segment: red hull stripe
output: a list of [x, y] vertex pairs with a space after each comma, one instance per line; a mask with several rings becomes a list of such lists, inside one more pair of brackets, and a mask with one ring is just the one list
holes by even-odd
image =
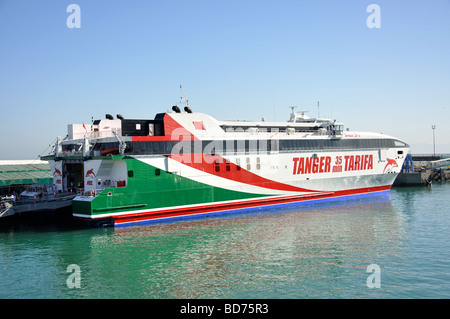
[[274, 190], [300, 192], [319, 192], [315, 190], [301, 188], [291, 185], [278, 182], [262, 177], [226, 160], [225, 158], [215, 154], [187, 154], [183, 155], [169, 155], [168, 157], [183, 164], [212, 175], [238, 182], [255, 186]]
[[[115, 224], [118, 225], [127, 223], [148, 221], [176, 217], [183, 217], [205, 213], [209, 213], [255, 207], [261, 207], [280, 204], [300, 202], [310, 200], [315, 200], [368, 193], [386, 191], [390, 189], [391, 185], [383, 186], [341, 191], [333, 192], [321, 192], [303, 195], [276, 197], [271, 197], [253, 200], [246, 200], [235, 202], [221, 203], [207, 204], [199, 206], [165, 209], [139, 212], [135, 213], [116, 215], [112, 215]], [[82, 218], [81, 216], [77, 216], [78, 218]], [[90, 216], [90, 219], [95, 217]]]
[[284, 203], [294, 202], [309, 199], [330, 197], [333, 193], [331, 192], [320, 193], [292, 196], [286, 196], [274, 198], [266, 198], [254, 200], [247, 200], [229, 203], [218, 203], [193, 207], [170, 209], [147, 212], [143, 212], [135, 214], [119, 215], [112, 216], [116, 224], [139, 221], [173, 217], [184, 216], [221, 211], [238, 209]]

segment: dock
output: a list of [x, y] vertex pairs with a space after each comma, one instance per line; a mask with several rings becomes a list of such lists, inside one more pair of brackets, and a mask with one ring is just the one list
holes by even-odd
[[431, 186], [434, 181], [445, 181], [450, 179], [450, 157], [425, 155], [418, 155], [416, 156], [408, 154], [401, 171], [394, 182], [393, 187], [416, 186]]
[[399, 174], [394, 182], [393, 187], [416, 186], [431, 186], [432, 181], [431, 176], [431, 172], [429, 171], [422, 171], [420, 172], [402, 172]]

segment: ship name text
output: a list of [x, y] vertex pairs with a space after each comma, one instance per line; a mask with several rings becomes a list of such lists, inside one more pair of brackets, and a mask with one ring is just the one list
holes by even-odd
[[296, 157], [293, 158], [293, 175], [305, 174], [328, 173], [336, 173], [348, 171], [371, 170], [373, 169], [373, 154], [367, 154], [363, 155], [353, 155], [335, 156], [334, 162], [331, 156]]

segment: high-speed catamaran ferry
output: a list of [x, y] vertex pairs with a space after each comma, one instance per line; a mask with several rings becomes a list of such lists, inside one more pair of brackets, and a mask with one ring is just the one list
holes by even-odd
[[53, 184], [61, 193], [70, 190], [79, 194], [72, 201], [73, 217], [110, 225], [120, 226], [198, 216], [249, 211], [297, 204], [309, 204], [334, 200], [347, 200], [355, 197], [388, 192], [401, 169], [409, 148], [408, 144], [396, 138], [379, 133], [351, 132], [344, 130], [344, 125], [333, 120], [322, 118], [309, 118], [304, 112], [296, 113], [293, 108], [288, 122], [219, 121], [208, 115], [194, 112], [186, 105], [183, 112], [177, 105], [173, 107], [171, 112], [159, 113], [152, 119], [127, 119], [119, 114], [115, 118], [107, 113], [106, 119], [96, 120], [89, 124], [69, 124], [66, 139], [58, 138], [50, 154], [42, 158], [49, 161], [53, 174]]

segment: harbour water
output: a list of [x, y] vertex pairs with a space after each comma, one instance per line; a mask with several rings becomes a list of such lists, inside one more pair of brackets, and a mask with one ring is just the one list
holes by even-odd
[[[24, 223], [0, 223], [0, 299], [43, 298], [277, 298], [295, 299], [314, 298], [450, 298], [450, 251], [448, 244], [450, 229], [450, 183], [435, 183], [430, 187], [394, 188], [386, 195], [338, 203], [273, 210], [264, 210], [249, 214], [205, 218], [171, 223], [119, 228], [87, 229], [66, 222], [50, 220]], [[376, 265], [380, 271], [368, 272], [369, 265]]]

